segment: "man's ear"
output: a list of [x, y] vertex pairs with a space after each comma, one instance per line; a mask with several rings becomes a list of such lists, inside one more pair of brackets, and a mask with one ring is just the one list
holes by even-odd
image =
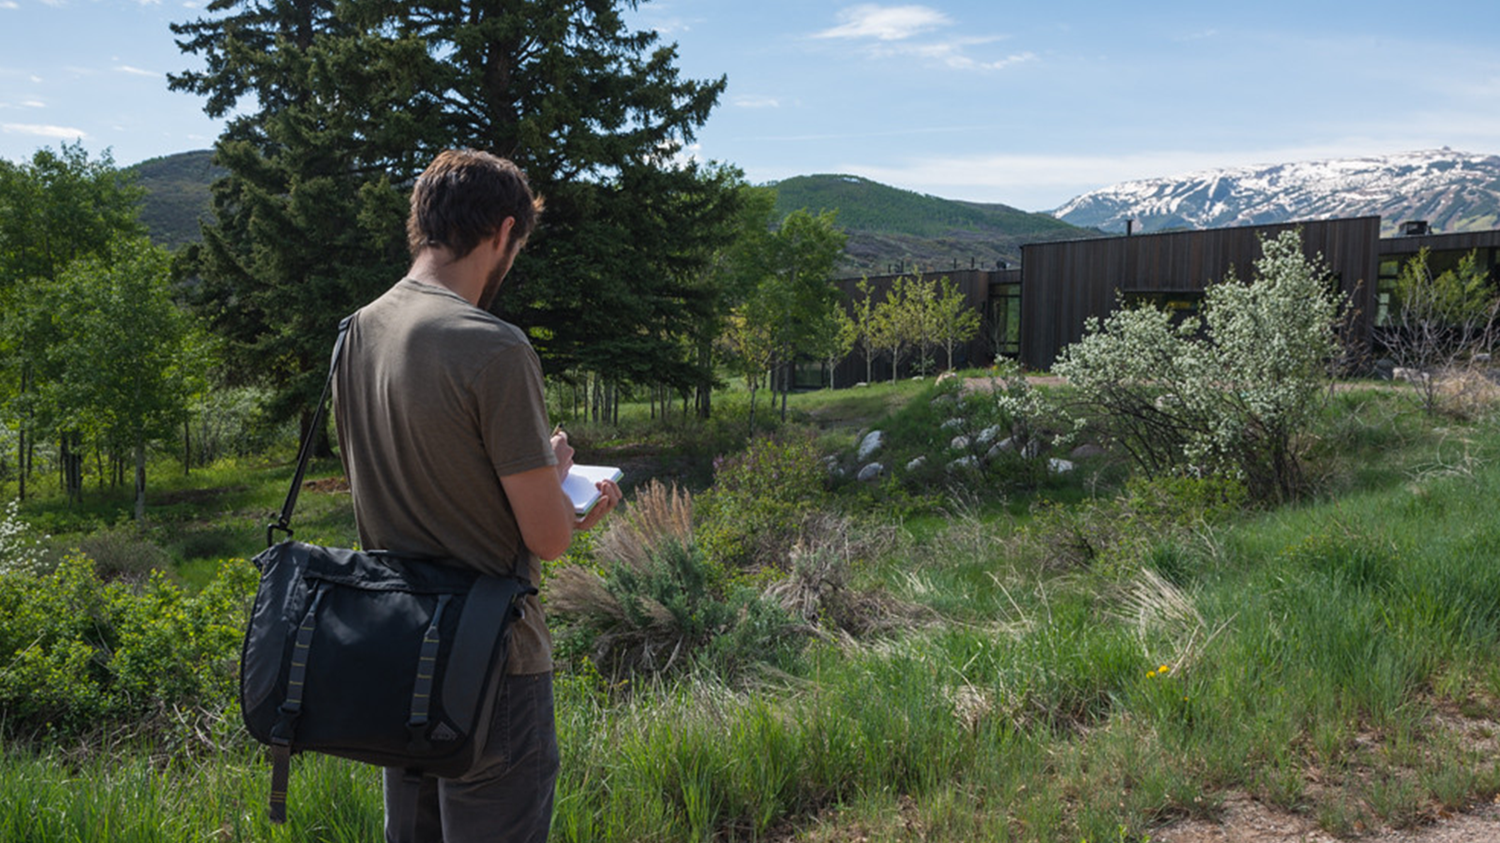
[[516, 219], [512, 216], [508, 216], [502, 222], [496, 233], [496, 246], [502, 250], [502, 254], [507, 254], [513, 249], [514, 245], [511, 241], [511, 237]]

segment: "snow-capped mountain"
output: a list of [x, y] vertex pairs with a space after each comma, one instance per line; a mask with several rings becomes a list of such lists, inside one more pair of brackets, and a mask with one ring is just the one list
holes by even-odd
[[1050, 213], [1068, 223], [1124, 233], [1127, 219], [1134, 219], [1136, 232], [1240, 226], [1302, 220], [1381, 215], [1383, 234], [1392, 234], [1402, 222], [1425, 219], [1436, 233], [1495, 228], [1500, 224], [1500, 156], [1460, 153], [1447, 148], [1381, 156], [1202, 171], [1174, 178], [1158, 178], [1121, 183], [1081, 195]]

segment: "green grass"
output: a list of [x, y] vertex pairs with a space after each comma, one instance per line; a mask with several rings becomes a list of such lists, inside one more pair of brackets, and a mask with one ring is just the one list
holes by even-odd
[[[745, 684], [728, 686], [704, 672], [621, 686], [586, 670], [559, 676], [557, 711], [563, 759], [553, 839], [570, 841], [845, 840], [1143, 841], [1177, 818], [1216, 818], [1229, 795], [1245, 794], [1341, 835], [1379, 826], [1406, 827], [1500, 794], [1495, 734], [1500, 724], [1500, 526], [1491, 503], [1500, 495], [1500, 432], [1491, 424], [1430, 423], [1382, 392], [1338, 395], [1319, 434], [1326, 493], [1321, 498], [1216, 524], [1137, 536], [1124, 524], [1092, 563], [1059, 564], [1047, 550], [1059, 524], [1015, 503], [955, 504], [894, 526], [881, 510], [864, 513], [866, 529], [890, 534], [877, 554], [857, 561], [854, 582], [916, 609], [902, 629], [856, 641], [831, 638]], [[238, 727], [228, 725], [215, 754], [165, 762], [146, 745], [108, 757], [10, 749], [0, 759], [0, 840], [365, 840], [379, 837], [381, 810], [376, 771], [322, 757], [295, 761], [289, 825], [275, 830], [263, 820], [268, 769]], [[182, 505], [173, 540], [222, 552], [240, 527], [258, 540], [260, 511], [278, 505], [287, 475], [283, 465], [203, 474], [203, 489], [228, 489]], [[923, 413], [927, 386], [906, 382], [887, 388], [792, 396], [797, 425], [860, 425], [860, 419]], [[299, 510], [299, 536], [347, 541], [347, 495], [307, 492]], [[1084, 478], [1042, 491], [1076, 509], [1091, 505]]]

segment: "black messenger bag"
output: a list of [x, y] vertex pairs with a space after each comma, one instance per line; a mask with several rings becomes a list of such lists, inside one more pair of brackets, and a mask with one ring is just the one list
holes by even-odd
[[[241, 654], [240, 691], [243, 720], [252, 737], [272, 748], [271, 821], [283, 823], [291, 754], [311, 751], [451, 778], [471, 769], [484, 746], [514, 620], [521, 616], [524, 597], [537, 591], [524, 579], [525, 555], [516, 561], [516, 577], [493, 577], [445, 560], [318, 546], [291, 540], [289, 523], [308, 460], [312, 434], [302, 444], [293, 482], [279, 520], [268, 528], [268, 548], [253, 559], [261, 576]], [[349, 320], [341, 322], [330, 373], [336, 368]], [[321, 425], [328, 389], [326, 384], [311, 430]], [[278, 529], [288, 538], [271, 544]]]

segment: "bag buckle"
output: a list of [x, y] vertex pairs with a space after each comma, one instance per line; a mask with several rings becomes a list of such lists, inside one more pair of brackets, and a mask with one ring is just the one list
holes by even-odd
[[292, 539], [293, 532], [289, 525], [283, 521], [277, 521], [267, 525], [267, 547], [273, 546], [277, 543], [275, 538], [275, 534], [278, 530], [284, 533], [286, 539]]

